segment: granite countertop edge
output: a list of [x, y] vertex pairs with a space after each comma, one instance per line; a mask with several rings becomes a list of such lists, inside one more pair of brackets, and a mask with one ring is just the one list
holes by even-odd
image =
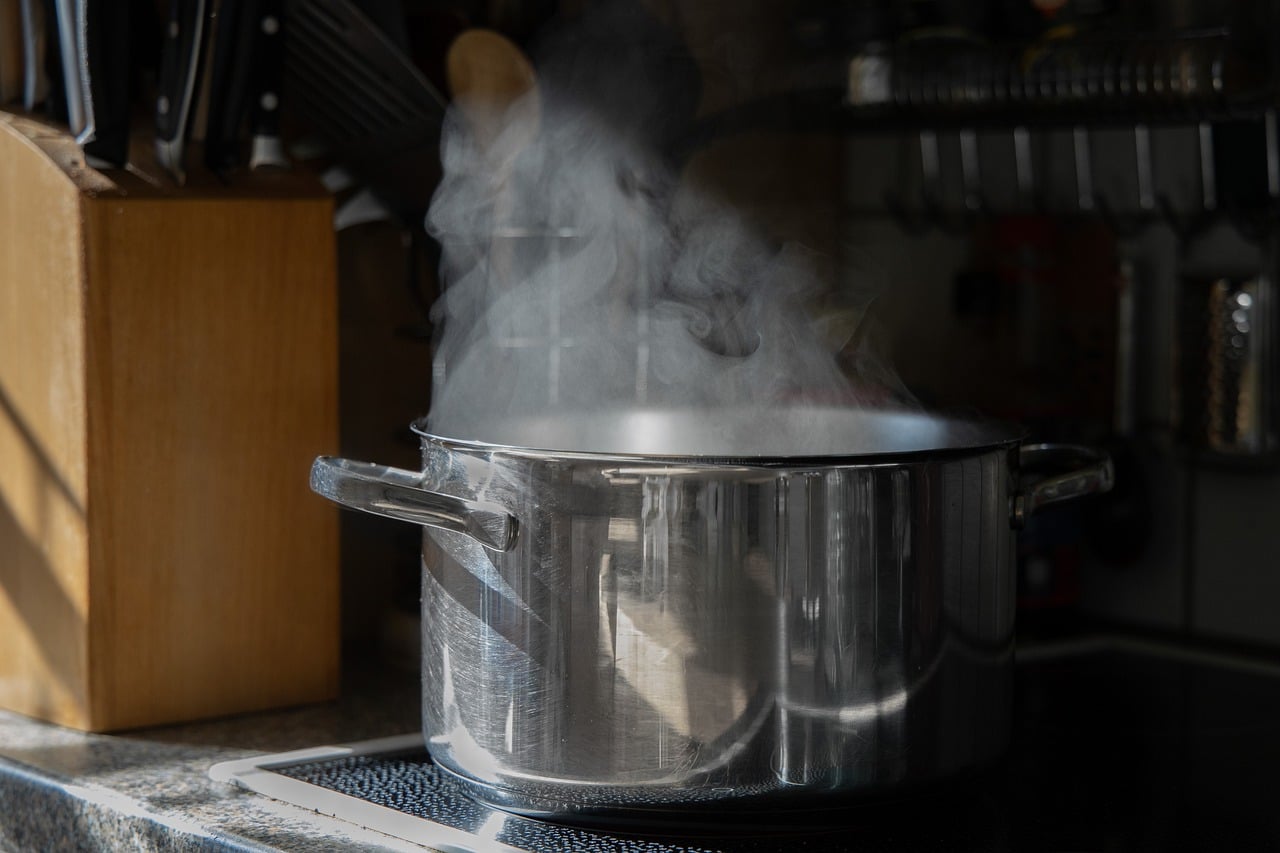
[[272, 848], [226, 833], [211, 832], [197, 823], [151, 811], [143, 804], [103, 786], [77, 782], [4, 757], [0, 757], [0, 843], [6, 850], [21, 851], [43, 849], [75, 850], [88, 849], [137, 849], [191, 853], [206, 853], [210, 851], [241, 851], [260, 853]]
[[186, 853], [210, 851], [299, 851], [330, 853], [353, 850], [405, 850], [402, 841], [318, 812], [281, 802], [209, 777], [210, 768], [219, 763], [313, 747], [350, 743], [420, 731], [418, 675], [357, 660], [344, 667], [344, 694], [335, 702], [110, 734], [85, 733], [0, 709], [0, 851], [125, 849]]

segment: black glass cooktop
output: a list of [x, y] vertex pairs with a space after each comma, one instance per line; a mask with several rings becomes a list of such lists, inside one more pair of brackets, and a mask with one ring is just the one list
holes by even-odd
[[797, 814], [785, 819], [742, 816], [727, 822], [671, 827], [568, 826], [496, 812], [469, 800], [434, 766], [420, 747], [270, 765], [273, 774], [387, 808], [404, 820], [383, 828], [367, 812], [347, 819], [414, 841], [413, 824], [434, 821], [476, 840], [443, 845], [452, 850], [487, 850], [495, 841], [530, 851], [869, 851], [1243, 851], [1280, 851], [1280, 667], [1114, 640], [1019, 655], [1013, 749], [1000, 765], [942, 788], [892, 801], [857, 804], [813, 815]]

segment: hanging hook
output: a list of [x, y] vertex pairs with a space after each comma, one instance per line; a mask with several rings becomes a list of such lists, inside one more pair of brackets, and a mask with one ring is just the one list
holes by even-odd
[[1098, 206], [1096, 192], [1093, 180], [1092, 155], [1089, 131], [1085, 126], [1075, 126], [1072, 131], [1072, 145], [1076, 182], [1078, 209], [1083, 212], [1093, 212]]
[[1141, 213], [1150, 213], [1156, 211], [1157, 205], [1154, 181], [1154, 165], [1150, 129], [1145, 123], [1136, 123], [1134, 127], [1134, 148], [1137, 184], [1138, 206]]
[[1210, 225], [1217, 214], [1219, 206], [1218, 186], [1215, 162], [1215, 152], [1212, 125], [1207, 122], [1200, 122], [1197, 127], [1197, 144], [1200, 175], [1201, 202], [1199, 211], [1193, 210], [1184, 215], [1179, 214], [1172, 203], [1162, 194], [1158, 194], [1157, 202], [1164, 220], [1168, 223], [1180, 240], [1186, 242]]
[[1024, 208], [1036, 211], [1043, 211], [1046, 206], [1045, 200], [1038, 184], [1033, 147], [1033, 138], [1028, 127], [1020, 125], [1013, 129], [1012, 136], [1014, 151], [1014, 167], [1019, 200]]
[[1216, 214], [1219, 204], [1212, 125], [1207, 122], [1199, 122], [1197, 130], [1197, 142], [1200, 176], [1201, 204], [1199, 214], [1192, 212], [1185, 216], [1179, 216], [1171, 203], [1162, 196], [1158, 199], [1164, 217], [1181, 241], [1187, 242], [1197, 233], [1208, 226]]
[[1232, 205], [1229, 198], [1223, 206], [1227, 216], [1241, 236], [1253, 244], [1265, 245], [1271, 235], [1273, 222], [1280, 211], [1280, 140], [1278, 134], [1276, 109], [1266, 109], [1263, 115], [1263, 126], [1265, 145], [1265, 163], [1267, 187], [1267, 201], [1262, 211], [1243, 211], [1236, 205]]
[[[933, 225], [941, 226], [943, 219], [941, 208], [941, 165], [937, 134], [932, 129], [923, 129], [917, 135], [921, 181], [920, 186], [920, 199], [923, 210], [920, 215], [913, 215], [897, 191], [886, 191], [884, 198], [885, 207], [907, 233], [917, 236], [927, 232]], [[899, 157], [899, 172], [903, 171]]]
[[971, 128], [966, 128], [959, 131], [959, 139], [962, 183], [966, 210], [971, 214], [977, 215], [986, 211], [987, 205], [983, 191], [977, 132]]
[[1202, 209], [1207, 213], [1211, 213], [1218, 208], [1218, 194], [1213, 133], [1212, 125], [1208, 122], [1201, 122], [1198, 126], [1198, 143], [1200, 167]]
[[[934, 226], [945, 233], [960, 235], [968, 233], [970, 223], [965, 215], [949, 216], [942, 202], [942, 170], [939, 140], [936, 131], [930, 130], [921, 133], [922, 190], [927, 215]], [[976, 135], [971, 131], [960, 131], [962, 181], [964, 189], [964, 206], [970, 210], [970, 193], [975, 192], [980, 204], [981, 189], [972, 185], [975, 178], [980, 181], [980, 175], [976, 174], [977, 164]], [[970, 148], [969, 155], [973, 162], [966, 162], [966, 147]], [[966, 132], [970, 138], [966, 143]]]
[[1171, 203], [1156, 191], [1154, 162], [1150, 128], [1144, 123], [1139, 122], [1133, 125], [1135, 175], [1137, 184], [1137, 201], [1138, 209], [1134, 215], [1122, 217], [1117, 214], [1104, 199], [1099, 199], [1099, 208], [1113, 229], [1124, 237], [1135, 237], [1157, 216], [1170, 224], [1173, 229], [1181, 235], [1185, 229], [1180, 223]]
[[919, 141], [921, 172], [921, 195], [926, 211], [933, 213], [940, 211], [941, 187], [941, 160], [937, 133], [932, 130], [922, 130], [919, 135]]
[[1029, 130], [1024, 126], [1016, 126], [1012, 133], [1015, 173], [1019, 198], [1030, 206], [1032, 201], [1035, 188], [1034, 164], [1032, 160]]
[[1266, 150], [1267, 185], [1270, 199], [1274, 201], [1280, 198], [1280, 143], [1277, 138], [1277, 114], [1275, 109], [1267, 109], [1264, 115], [1264, 130]]

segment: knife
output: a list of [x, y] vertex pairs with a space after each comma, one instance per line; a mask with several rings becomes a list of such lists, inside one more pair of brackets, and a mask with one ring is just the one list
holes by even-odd
[[37, 0], [40, 6], [39, 23], [43, 26], [36, 37], [43, 47], [43, 72], [48, 82], [48, 86], [44, 103], [46, 112], [52, 121], [62, 123], [70, 122], [63, 73], [58, 23], [57, 0]]
[[22, 95], [22, 88], [24, 61], [22, 37], [22, 18], [17, 0], [0, 0], [0, 106], [17, 99]]
[[59, 55], [69, 124], [72, 132], [81, 144], [93, 137], [92, 103], [88, 98], [87, 67], [83, 60], [85, 55], [83, 35], [86, 23], [84, 0], [55, 0]]
[[45, 34], [46, 30], [45, 5], [41, 0], [22, 0], [20, 5], [23, 49], [23, 78], [22, 101], [24, 110], [31, 112], [37, 105], [45, 100], [49, 91], [49, 80], [45, 70]]
[[170, 0], [167, 13], [160, 62], [156, 111], [156, 154], [161, 165], [172, 175], [179, 185], [185, 183], [185, 146], [200, 69], [206, 26], [206, 0]]
[[279, 126], [280, 93], [282, 80], [285, 30], [285, 16], [280, 0], [260, 0], [253, 54], [253, 80], [251, 118], [252, 137], [250, 168], [270, 167], [287, 168], [290, 164], [280, 137]]
[[235, 167], [240, 156], [241, 129], [247, 106], [251, 60], [246, 59], [245, 52], [253, 42], [257, 0], [221, 0], [213, 26], [204, 156], [206, 166], [216, 174], [223, 174]]
[[93, 119], [93, 134], [82, 143], [88, 162], [95, 167], [123, 167], [128, 159], [130, 104], [130, 3], [117, 0], [79, 0], [85, 10], [85, 28], [82, 33], [84, 52], [80, 63], [87, 69], [87, 99]]
[[250, 114], [253, 139], [250, 160], [250, 166], [289, 166], [278, 133], [279, 87], [282, 70], [284, 15], [279, 0], [223, 0], [218, 16], [212, 62], [208, 120], [205, 143], [205, 163], [214, 172], [224, 174], [239, 165], [241, 156], [241, 133], [246, 113]]

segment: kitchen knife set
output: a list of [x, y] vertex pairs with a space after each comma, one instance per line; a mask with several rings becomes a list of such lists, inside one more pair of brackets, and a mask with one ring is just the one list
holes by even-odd
[[155, 69], [155, 150], [158, 161], [180, 185], [185, 182], [187, 141], [193, 134], [204, 137], [204, 165], [222, 175], [243, 164], [242, 130], [248, 117], [252, 138], [248, 162], [251, 167], [289, 165], [279, 138], [279, 87], [283, 63], [284, 11], [281, 0], [167, 0], [163, 19], [149, 0], [0, 0], [0, 106], [19, 101], [28, 112], [43, 104], [51, 119], [67, 123], [93, 167], [123, 167], [128, 164], [130, 127], [134, 118], [133, 95], [143, 71]]

